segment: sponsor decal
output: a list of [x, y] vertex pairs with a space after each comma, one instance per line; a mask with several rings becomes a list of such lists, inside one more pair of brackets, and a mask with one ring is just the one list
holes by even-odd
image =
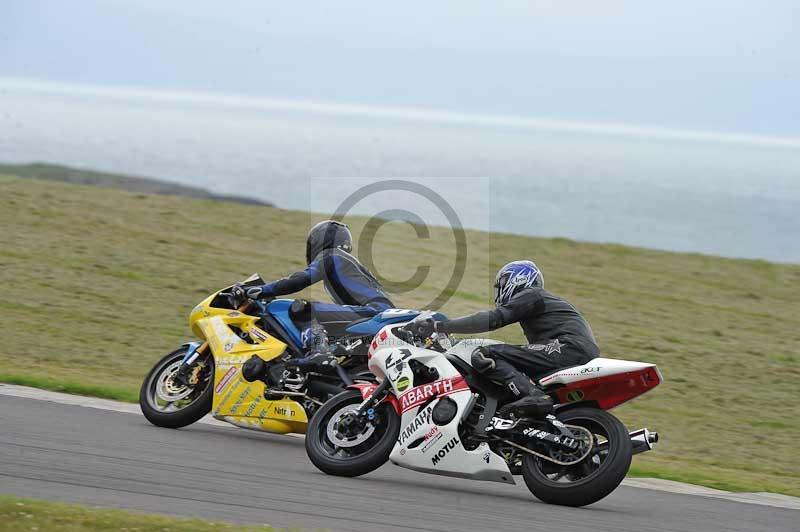
[[584, 397], [584, 393], [580, 390], [574, 390], [569, 392], [566, 396], [567, 400], [571, 402], [579, 401], [583, 399]]
[[488, 451], [485, 451], [482, 457], [483, 460], [488, 464], [489, 464], [491, 455], [491, 452], [487, 450]]
[[234, 391], [235, 391], [235, 387], [229, 387], [229, 388], [222, 397], [222, 398], [219, 402], [217, 409], [217, 412], [221, 411], [231, 398]]
[[227, 316], [232, 317], [237, 317], [241, 315], [238, 311], [234, 311], [227, 314], [229, 315]]
[[580, 372], [581, 375], [589, 373], [596, 373], [600, 371], [602, 367], [587, 367], [581, 369]]
[[372, 360], [371, 359], [374, 353], [374, 351], [377, 347], [377, 341], [373, 340], [371, 344], [370, 343], [370, 348], [368, 352], [368, 360]]
[[564, 344], [560, 343], [558, 339], [556, 339], [546, 344], [531, 344], [526, 347], [530, 350], [537, 351], [543, 351], [549, 355], [555, 352], [556, 353], [561, 354], [561, 348], [566, 346]]
[[428, 439], [428, 434], [432, 434], [433, 430], [426, 435], [426, 442], [423, 446], [421, 450], [422, 453], [425, 453], [437, 443], [444, 436], [438, 429], [438, 427], [435, 427], [436, 431]]
[[456, 377], [443, 379], [427, 384], [415, 387], [404, 393], [400, 396], [401, 412], [403, 413], [423, 403], [432, 397], [442, 395], [446, 395], [460, 391], [469, 389], [467, 383], [461, 375]]
[[565, 436], [555, 435], [545, 431], [529, 428], [524, 430], [523, 429], [523, 434], [529, 437], [564, 445], [571, 448], [577, 448], [578, 443], [575, 439]]
[[228, 386], [233, 379], [237, 371], [237, 367], [231, 367], [223, 376], [215, 388], [215, 393], [219, 394]]
[[401, 378], [397, 380], [396, 384], [398, 391], [405, 391], [410, 385], [410, 379], [407, 377], [401, 377]]
[[546, 350], [545, 350], [547, 354], [551, 354], [554, 352], [561, 354], [561, 347], [564, 345], [560, 343], [558, 339], [553, 340], [555, 341], [550, 342], [547, 346]]
[[235, 413], [240, 407], [245, 399], [249, 394], [249, 389], [247, 386], [241, 393], [238, 397], [236, 401], [232, 406], [230, 410], [231, 414]]
[[229, 352], [233, 349], [234, 345], [234, 343], [233, 342], [229, 342], [224, 344], [223, 348], [225, 352]]
[[251, 330], [251, 335], [260, 341], [267, 341], [268, 339], [268, 335], [259, 329], [255, 327], [254, 326]]
[[253, 413], [261, 401], [261, 397], [256, 397], [255, 399], [250, 405], [244, 414], [245, 417], [250, 417]]
[[430, 424], [431, 420], [432, 406], [429, 406], [417, 415], [405, 428], [400, 434], [397, 441], [400, 445], [404, 444], [409, 437], [420, 427], [427, 424]]
[[373, 391], [378, 387], [374, 384], [370, 384], [363, 387], [364, 388], [359, 388], [360, 393], [361, 393], [363, 398], [366, 398], [371, 395]]
[[275, 406], [274, 409], [274, 414], [286, 417], [294, 417], [295, 413], [293, 410], [287, 407], [281, 406]]
[[523, 435], [533, 438], [537, 438], [542, 439], [551, 434], [547, 432], [542, 430], [528, 428], [523, 430]]
[[453, 449], [460, 443], [457, 437], [454, 437], [449, 441], [441, 448], [431, 457], [432, 465], [435, 466], [443, 459], [447, 456], [452, 449]]
[[[405, 349], [400, 349], [389, 354], [386, 359], [385, 364], [386, 369], [388, 370], [395, 367], [397, 371], [401, 371], [404, 365], [404, 361], [412, 356], [411, 350]], [[398, 360], [393, 359], [394, 354], [399, 356]]]

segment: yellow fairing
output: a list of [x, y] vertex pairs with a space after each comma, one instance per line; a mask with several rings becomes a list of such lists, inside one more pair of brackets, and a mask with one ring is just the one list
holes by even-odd
[[[207, 341], [211, 349], [215, 364], [212, 416], [241, 427], [276, 433], [305, 433], [308, 421], [305, 410], [301, 404], [291, 399], [269, 400], [264, 399], [265, 383], [258, 381], [251, 383], [242, 378], [241, 366], [253, 355], [257, 355], [266, 362], [283, 355], [287, 347], [285, 343], [271, 336], [255, 325], [259, 318], [241, 312], [209, 307], [214, 297], [210, 297], [194, 309], [190, 317], [190, 323], [195, 334]], [[245, 341], [232, 330], [231, 325], [248, 334], [252, 343]]]

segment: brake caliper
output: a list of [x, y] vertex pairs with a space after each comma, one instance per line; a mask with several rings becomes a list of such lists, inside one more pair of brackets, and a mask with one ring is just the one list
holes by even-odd
[[199, 383], [199, 379], [200, 373], [204, 367], [204, 364], [201, 362], [196, 365], [191, 371], [190, 375], [188, 379], [189, 386], [195, 386]]

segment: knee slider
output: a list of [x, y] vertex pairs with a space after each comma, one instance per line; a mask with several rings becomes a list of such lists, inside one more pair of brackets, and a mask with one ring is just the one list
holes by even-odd
[[479, 373], [486, 373], [494, 369], [496, 365], [494, 359], [490, 358], [484, 350], [479, 347], [472, 352], [471, 359], [471, 366]]

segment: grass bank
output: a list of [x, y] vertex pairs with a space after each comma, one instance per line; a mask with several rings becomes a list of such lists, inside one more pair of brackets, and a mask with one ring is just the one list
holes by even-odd
[[259, 526], [246, 526], [192, 519], [185, 519], [117, 510], [113, 510], [5, 496], [0, 496], [0, 529], [6, 532], [29, 532], [33, 531], [52, 532], [101, 532], [136, 531], [191, 532], [215, 532], [225, 530], [233, 532], [275, 532], [279, 530], [267, 525]]
[[[491, 283], [496, 269], [509, 260], [533, 256], [545, 272], [548, 288], [572, 301], [590, 319], [605, 356], [656, 362], [668, 381], [654, 392], [614, 411], [631, 427], [648, 426], [664, 436], [658, 450], [634, 459], [635, 472], [729, 489], [800, 494], [800, 464], [797, 386], [800, 366], [800, 266], [638, 249], [629, 247], [468, 231], [466, 271], [443, 311], [454, 316], [491, 305]], [[4, 380], [130, 400], [135, 398], [141, 379], [155, 360], [190, 337], [186, 319], [191, 308], [209, 293], [255, 271], [270, 279], [303, 267], [304, 239], [308, 226], [322, 216], [271, 208], [129, 192], [0, 176], [0, 332], [0, 373]], [[432, 300], [449, 279], [453, 260], [453, 236], [449, 230], [432, 227], [430, 239], [419, 239], [408, 224], [388, 224], [379, 229], [373, 254], [378, 271], [393, 284], [397, 306], [416, 308]], [[432, 266], [425, 285], [403, 293], [405, 279], [420, 265]], [[495, 336], [514, 343], [524, 340], [518, 327], [510, 327]], [[355, 218], [348, 221], [358, 237], [366, 220]], [[318, 286], [304, 295], [327, 300]]]

